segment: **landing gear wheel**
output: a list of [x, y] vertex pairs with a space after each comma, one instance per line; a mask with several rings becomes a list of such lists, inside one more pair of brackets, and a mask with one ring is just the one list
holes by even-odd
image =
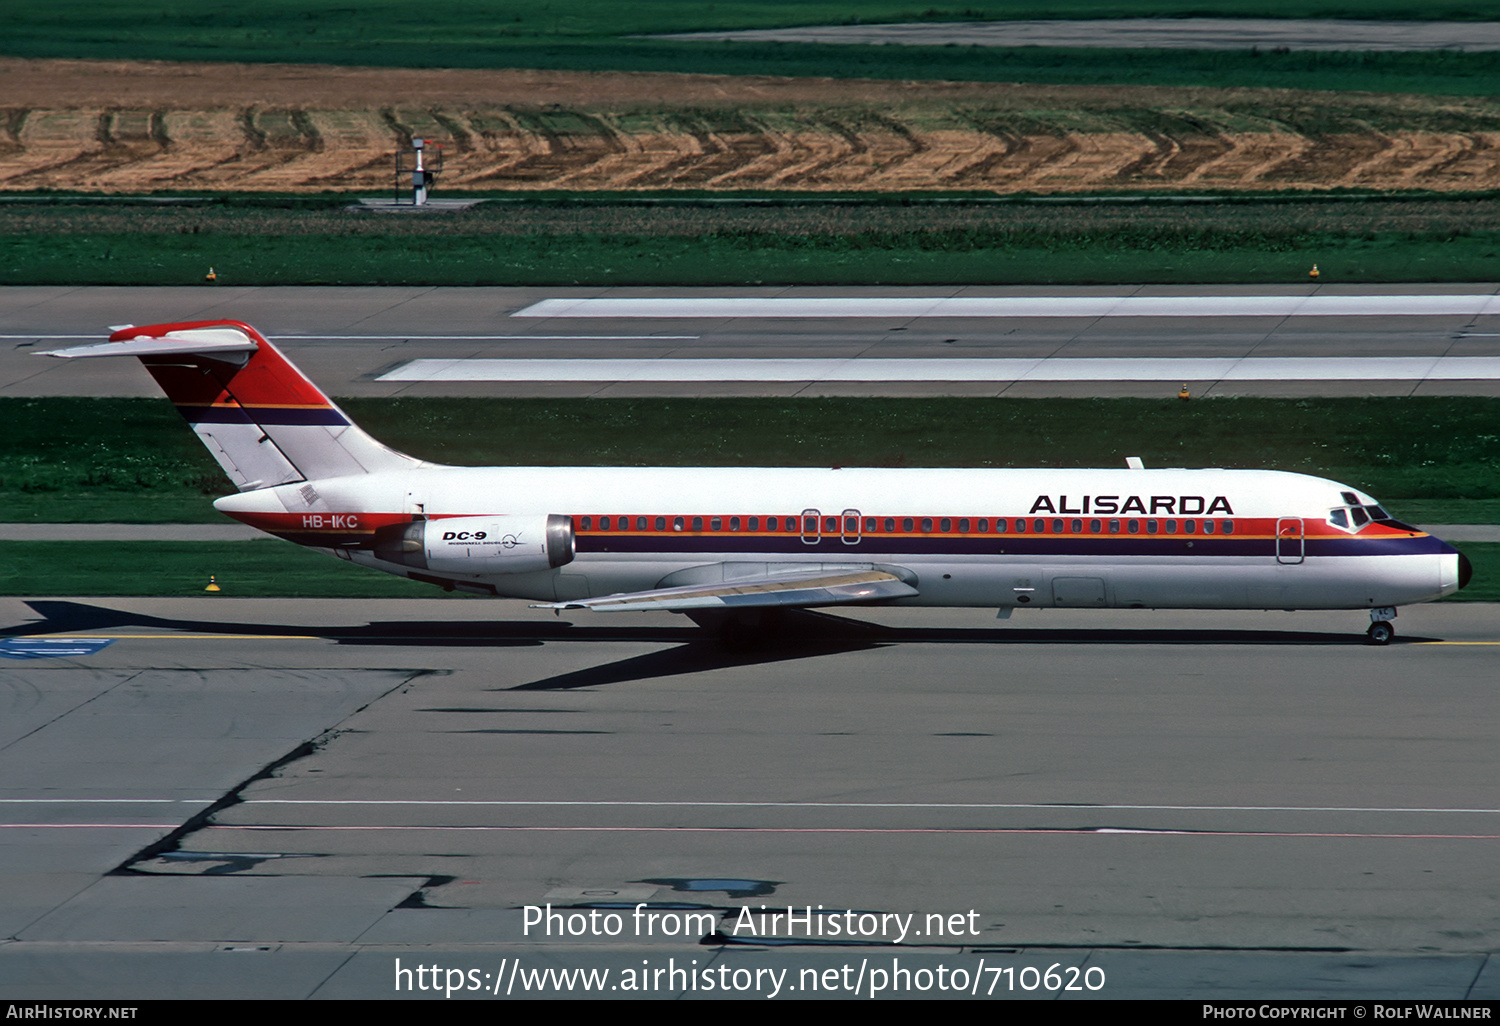
[[1383, 646], [1389, 644], [1395, 634], [1393, 626], [1388, 621], [1376, 621], [1371, 624], [1367, 631], [1368, 643], [1372, 645]]

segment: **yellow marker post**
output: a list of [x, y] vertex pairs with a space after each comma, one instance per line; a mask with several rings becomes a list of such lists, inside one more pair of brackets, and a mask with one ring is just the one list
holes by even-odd
[[1318, 267], [1315, 263], [1309, 273], [1309, 277], [1314, 280], [1318, 279], [1320, 276], [1320, 272]]
[[209, 583], [204, 590], [207, 592], [220, 592], [221, 588], [217, 585], [215, 576], [211, 574]]
[[1178, 393], [1178, 398], [1185, 401], [1191, 399], [1191, 394], [1187, 383], [1183, 383], [1182, 387]]
[[205, 280], [210, 283], [216, 282], [217, 276], [213, 267], [211, 265], [205, 277]]

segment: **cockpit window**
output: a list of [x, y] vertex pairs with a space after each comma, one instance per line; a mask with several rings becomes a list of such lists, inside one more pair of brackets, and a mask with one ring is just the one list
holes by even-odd
[[1349, 527], [1348, 519], [1345, 510], [1341, 508], [1332, 510], [1329, 515], [1330, 522], [1339, 527], [1345, 529]]
[[1346, 491], [1341, 493], [1341, 496], [1344, 502], [1351, 506], [1355, 506], [1360, 505], [1360, 501], [1354, 493]]
[[1364, 526], [1369, 522], [1369, 518], [1364, 509], [1358, 506], [1355, 506], [1350, 509], [1350, 514], [1356, 529]]
[[1365, 507], [1371, 518], [1377, 521], [1392, 519], [1389, 513], [1384, 510], [1380, 505], [1372, 505]]

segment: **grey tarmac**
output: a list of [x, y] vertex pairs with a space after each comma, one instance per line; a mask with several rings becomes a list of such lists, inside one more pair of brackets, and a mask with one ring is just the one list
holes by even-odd
[[[786, 970], [805, 983], [848, 965], [982, 971], [1099, 970], [1100, 991], [1011, 990], [1002, 997], [1499, 998], [1500, 979], [1487, 955], [1500, 943], [1492, 854], [1499, 835], [1494, 669], [1500, 626], [1494, 605], [1450, 604], [1403, 608], [1389, 649], [1363, 646], [1361, 613], [1032, 612], [998, 624], [986, 610], [874, 609], [805, 617], [771, 647], [725, 653], [678, 617], [605, 613], [568, 621], [503, 600], [82, 599], [0, 599], [0, 636], [114, 639], [92, 655], [0, 665], [1, 997], [434, 997], [432, 990], [397, 993], [396, 964], [475, 971], [490, 996], [497, 974], [547, 967], [611, 970], [615, 982], [640, 966]], [[732, 930], [743, 913], [815, 907], [916, 917], [902, 945], [766, 946], [798, 929]], [[622, 936], [528, 934], [526, 906], [586, 907], [610, 899], [622, 905]], [[687, 911], [708, 912], [730, 943], [631, 928], [638, 902], [663, 926]], [[935, 935], [931, 916], [973, 912], [975, 933]]]
[[[1306, 286], [1281, 286], [656, 289], [634, 288], [369, 288], [190, 286], [170, 288], [0, 287], [0, 397], [63, 395], [152, 396], [160, 394], [146, 372], [131, 361], [38, 360], [39, 351], [104, 339], [110, 326], [221, 318], [243, 319], [271, 336], [310, 377], [335, 396], [460, 396], [843, 395], [1164, 396], [1187, 384], [1192, 395], [1500, 395], [1500, 380], [1330, 380], [822, 381], [382, 381], [377, 378], [413, 360], [514, 359], [598, 360], [749, 359], [772, 362], [812, 357], [857, 363], [863, 359], [1253, 359], [1322, 358], [1356, 363], [1377, 358], [1494, 358], [1500, 355], [1500, 314], [1462, 312], [1424, 315], [1270, 316], [1098, 316], [1097, 297], [1392, 296], [1495, 296], [1498, 285]], [[847, 308], [889, 297], [1057, 297], [1079, 303], [1080, 315], [1035, 317], [650, 317], [515, 316], [545, 299], [706, 297], [839, 297]]]
[[1389, 21], [1326, 19], [1212, 18], [1142, 18], [1120, 19], [981, 21], [846, 25], [678, 34], [658, 38], [835, 44], [1014, 47], [1024, 46], [1167, 49], [1374, 51], [1491, 51], [1500, 49], [1500, 22]]

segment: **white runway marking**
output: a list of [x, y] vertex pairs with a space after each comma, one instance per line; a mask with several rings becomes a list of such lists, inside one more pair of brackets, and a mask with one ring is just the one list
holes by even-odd
[[[1390, 814], [1500, 815], [1500, 808], [1422, 807], [1276, 806], [1056, 803], [856, 802], [589, 800], [380, 799], [283, 799], [261, 798], [244, 801], [243, 805], [342, 806], [378, 807], [383, 806], [547, 808], [580, 808], [834, 809], [1071, 811], [1092, 812], [1125, 811], [1174, 812], [1319, 813]], [[0, 805], [139, 804], [207, 804], [216, 798], [50, 798], [0, 798]]]
[[514, 317], [623, 318], [867, 318], [904, 319], [934, 317], [1038, 318], [1161, 317], [1420, 316], [1471, 316], [1500, 313], [1500, 296], [1491, 294], [1402, 295], [1313, 295], [973, 297], [760, 297], [580, 298], [543, 300], [514, 313]]
[[1254, 812], [1465, 814], [1500, 815], [1499, 808], [1343, 807], [1049, 803], [799, 802], [775, 802], [604, 800], [600, 801], [572, 800], [332, 799], [250, 799], [245, 805], [374, 806], [408, 806], [610, 808], [631, 807], [672, 808], [817, 809], [906, 809], [929, 810], [967, 809], [988, 810], [1223, 812]]
[[828, 381], [858, 382], [975, 381], [1114, 381], [1487, 380], [1500, 378], [1500, 357], [1390, 357], [1361, 359], [1331, 358], [1065, 359], [661, 359], [413, 360], [377, 378], [381, 382], [453, 381], [668, 382], [779, 382]]
[[[461, 341], [631, 341], [639, 340], [688, 341], [700, 339], [700, 335], [585, 335], [563, 334], [535, 335], [482, 335], [478, 334], [438, 335], [405, 334], [401, 335], [342, 335], [284, 334], [266, 336], [273, 341]], [[39, 340], [84, 340], [105, 338], [108, 332], [93, 334], [0, 334], [0, 340], [26, 339]]]
[[1083, 19], [1075, 21], [1031, 20], [992, 22], [945, 22], [815, 26], [667, 34], [647, 38], [837, 44], [934, 46], [1168, 48], [1247, 50], [1257, 47], [1264, 50], [1387, 51], [1453, 50], [1480, 51], [1500, 49], [1500, 22], [1385, 21], [1200, 17], [1168, 18]]
[[659, 334], [611, 335], [584, 335], [562, 334], [536, 335], [418, 335], [414, 334], [398, 335], [320, 335], [287, 334], [268, 336], [272, 341], [344, 341], [483, 341], [487, 342], [526, 341], [680, 341], [698, 340], [699, 335], [663, 335]]

